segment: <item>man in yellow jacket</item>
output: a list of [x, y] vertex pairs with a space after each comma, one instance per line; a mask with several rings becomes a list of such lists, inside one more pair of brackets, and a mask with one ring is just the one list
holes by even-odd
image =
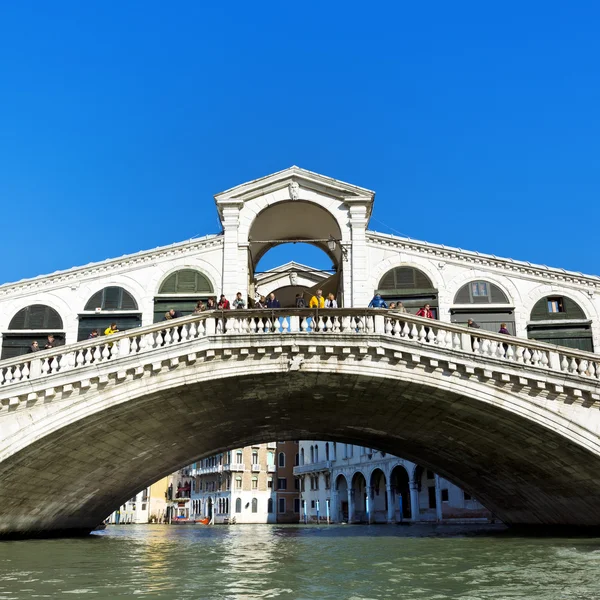
[[318, 289], [315, 296], [312, 296], [309, 303], [309, 307], [312, 308], [324, 308], [325, 306], [325, 300], [321, 289]]

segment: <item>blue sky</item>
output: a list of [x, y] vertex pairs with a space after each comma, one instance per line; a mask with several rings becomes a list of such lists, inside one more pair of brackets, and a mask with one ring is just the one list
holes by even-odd
[[[596, 246], [600, 191], [600, 157], [599, 4], [590, 2], [420, 3], [309, 2], [287, 3], [42, 2], [31, 1], [0, 5], [0, 200], [5, 221], [0, 234], [0, 282], [12, 281], [219, 231], [213, 194], [294, 164], [371, 189], [378, 193], [370, 229], [600, 275]], [[290, 258], [329, 265], [313, 253], [296, 255], [286, 249], [264, 259], [263, 268]]]

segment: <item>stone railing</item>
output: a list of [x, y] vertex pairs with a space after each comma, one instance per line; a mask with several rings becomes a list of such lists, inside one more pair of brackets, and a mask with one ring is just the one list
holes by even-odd
[[430, 346], [469, 355], [535, 367], [598, 381], [600, 377], [600, 356], [596, 354], [485, 331], [382, 309], [290, 309], [268, 310], [249, 310], [213, 311], [134, 329], [107, 336], [41, 351], [0, 362], [0, 388], [90, 366], [117, 360], [121, 358], [168, 348], [202, 339], [215, 339], [221, 336], [253, 336], [300, 334], [321, 339], [338, 334], [367, 337], [373, 335], [424, 346]]
[[303, 465], [295, 466], [293, 470], [294, 475], [300, 475], [313, 472], [326, 471], [330, 469], [332, 465], [332, 461], [326, 460], [327, 461], [322, 461]]

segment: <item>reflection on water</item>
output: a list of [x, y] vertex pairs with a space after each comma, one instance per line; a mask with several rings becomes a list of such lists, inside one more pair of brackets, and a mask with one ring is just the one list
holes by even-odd
[[83, 597], [104, 598], [232, 599], [248, 600], [272, 598], [291, 599], [446, 599], [487, 600], [491, 599], [592, 600], [600, 599], [600, 539], [521, 538], [491, 531], [474, 535], [474, 528], [361, 526], [171, 526], [114, 526], [87, 539], [0, 542], [0, 600]]

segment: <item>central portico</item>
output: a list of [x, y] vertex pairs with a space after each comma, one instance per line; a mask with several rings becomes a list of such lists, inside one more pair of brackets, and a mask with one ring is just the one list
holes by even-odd
[[327, 253], [331, 260], [339, 283], [335, 294], [345, 307], [364, 306], [369, 302], [372, 290], [368, 288], [366, 229], [372, 210], [375, 192], [342, 182], [293, 166], [285, 170], [238, 186], [216, 195], [215, 199], [223, 228], [224, 242], [222, 279], [224, 295], [232, 299], [238, 291], [244, 296], [254, 296], [256, 265], [269, 249], [282, 243], [297, 241], [310, 243]]

